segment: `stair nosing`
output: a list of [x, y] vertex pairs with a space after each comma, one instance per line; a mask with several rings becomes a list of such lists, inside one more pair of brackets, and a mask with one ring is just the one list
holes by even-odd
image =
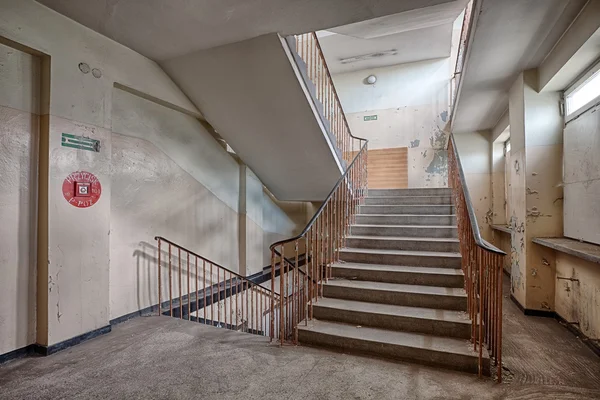
[[394, 241], [392, 240], [401, 241], [408, 241], [429, 242], [442, 243], [446, 242], [459, 243], [459, 238], [452, 238], [440, 237], [442, 238], [434, 237], [425, 237], [417, 236], [413, 237], [401, 236], [390, 236], [384, 235], [380, 236], [374, 235], [348, 235], [345, 239], [368, 240], [373, 240]]
[[[442, 296], [460, 298], [466, 298], [467, 295], [463, 288], [457, 288], [437, 286], [416, 285], [369, 281], [362, 280], [336, 279], [331, 279], [323, 285], [325, 286], [338, 287], [344, 287], [355, 290], [372, 290], [402, 293], [420, 294], [434, 296]], [[450, 289], [454, 292], [463, 291], [458, 293], [439, 293], [424, 291], [418, 291], [417, 288], [425, 288], [430, 290], [433, 288]], [[351, 285], [344, 285], [345, 282], [350, 282], [354, 283], [359, 282], [364, 285], [367, 285], [364, 287], [358, 287]], [[376, 286], [382, 286], [381, 288], [373, 287], [368, 287], [369, 284], [373, 284]], [[406, 289], [410, 289], [415, 289], [412, 291]]]
[[[382, 225], [372, 224], [352, 224], [351, 227], [364, 228], [362, 227], [369, 228], [409, 228], [407, 229], [413, 228], [436, 229], [445, 228], [458, 229], [457, 225], [396, 225], [390, 224], [392, 225], [388, 225], [380, 224]], [[357, 214], [360, 215], [370, 215], [368, 214]]]
[[[458, 268], [433, 267], [421, 266], [388, 265], [384, 264], [351, 263], [334, 263], [331, 267], [352, 270], [360, 270], [378, 272], [390, 272], [424, 274], [455, 276], [464, 276], [462, 269]], [[401, 270], [402, 267], [408, 267], [418, 269], [418, 271]]]
[[359, 253], [370, 254], [378, 254], [395, 255], [402, 256], [404, 255], [409, 256], [432, 257], [455, 258], [461, 259], [461, 254], [458, 252], [437, 252], [405, 250], [376, 249], [363, 248], [344, 247], [339, 250], [341, 252]]
[[379, 204], [372, 205], [374, 204], [362, 204], [359, 206], [364, 207], [454, 207], [454, 205], [452, 204], [387, 204], [383, 205]]
[[[475, 359], [479, 356], [477, 352], [472, 351], [470, 343], [467, 339], [461, 339], [444, 336], [439, 336], [412, 332], [388, 330], [379, 328], [367, 327], [356, 328], [355, 325], [314, 319], [306, 326], [299, 324], [297, 329], [309, 332], [314, 332], [341, 338], [346, 338], [374, 343], [379, 343], [424, 350], [470, 357]], [[394, 341], [388, 340], [385, 341], [378, 338], [347, 334], [353, 330], [348, 328], [348, 333], [343, 334], [327, 332], [327, 325], [332, 325], [343, 326], [349, 328], [353, 327], [357, 330], [367, 334], [380, 333], [384, 333], [392, 337], [395, 335]], [[428, 346], [421, 346], [410, 343], [402, 343], [402, 339], [406, 340], [412, 338], [426, 339], [430, 342]], [[436, 343], [435, 347], [431, 345], [436, 339], [445, 343]], [[464, 347], [464, 351], [457, 351], [460, 342], [460, 347]], [[451, 345], [449, 349], [440, 345]], [[321, 324], [321, 329], [318, 328]]]
[[[470, 321], [466, 316], [466, 312], [462, 311], [430, 308], [424, 307], [404, 306], [392, 304], [376, 303], [365, 302], [363, 301], [331, 298], [325, 297], [314, 303], [313, 307], [320, 307], [347, 311], [382, 315], [386, 315], [394, 317], [402, 317], [427, 320], [432, 321], [437, 321], [453, 323], [459, 323], [467, 325], [471, 325]], [[441, 312], [449, 314], [454, 314], [455, 318], [449, 320], [437, 318], [432, 318], [427, 315], [418, 314], [414, 315], [404, 314], [395, 314], [384, 310], [386, 307], [390, 309], [396, 309], [398, 310], [405, 309], [405, 311], [412, 310], [421, 312], [426, 311], [430, 311]], [[380, 309], [373, 311], [367, 311], [358, 309], [357, 306], [366, 305], [371, 305], [374, 304], [378, 304]], [[352, 308], [343, 308], [333, 304], [327, 304], [327, 301], [340, 302], [355, 306]]]
[[[358, 216], [366, 216], [370, 217], [375, 216], [383, 216], [387, 217], [396, 216], [402, 216], [423, 217], [454, 217], [457, 215], [455, 214], [390, 214], [365, 214], [359, 213], [355, 215]], [[419, 225], [414, 225], [417, 226]]]

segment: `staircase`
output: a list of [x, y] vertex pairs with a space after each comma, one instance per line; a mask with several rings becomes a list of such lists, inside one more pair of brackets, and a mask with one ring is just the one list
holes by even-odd
[[[470, 340], [475, 331], [467, 314], [467, 296], [465, 291], [455, 216], [450, 189], [446, 188], [370, 190], [346, 239], [346, 247], [340, 250], [339, 261], [332, 265], [332, 277], [323, 286], [323, 298], [318, 298], [313, 307], [314, 319], [298, 324], [298, 339], [300, 343], [326, 347], [469, 372], [478, 373], [478, 357]], [[490, 375], [490, 362], [487, 350], [483, 349], [483, 374]]]

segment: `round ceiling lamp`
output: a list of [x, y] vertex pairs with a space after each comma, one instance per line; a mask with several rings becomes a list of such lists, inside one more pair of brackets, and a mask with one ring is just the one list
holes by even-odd
[[371, 84], [372, 85], [376, 83], [377, 79], [378, 78], [374, 75], [369, 75], [365, 80], [367, 84]]

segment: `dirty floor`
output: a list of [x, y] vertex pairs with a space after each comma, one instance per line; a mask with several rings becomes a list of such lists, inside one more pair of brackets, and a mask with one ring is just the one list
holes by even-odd
[[557, 322], [553, 319], [525, 316], [505, 296], [504, 341], [505, 383], [500, 384], [471, 375], [405, 363], [398, 363], [312, 348], [270, 345], [263, 337], [229, 331], [166, 317], [140, 317], [116, 326], [111, 333], [45, 358], [35, 357], [16, 360], [0, 366], [0, 399], [304, 399], [578, 399], [600, 399], [600, 358]]

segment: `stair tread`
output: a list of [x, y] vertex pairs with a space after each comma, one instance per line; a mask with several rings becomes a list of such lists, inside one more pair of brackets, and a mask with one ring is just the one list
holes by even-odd
[[400, 196], [396, 195], [388, 196], [368, 196], [365, 198], [378, 198], [378, 199], [382, 197], [389, 198], [446, 198], [451, 196], [450, 192], [449, 194], [445, 195], [408, 195]]
[[453, 229], [457, 229], [457, 227], [453, 225], [397, 225], [389, 224], [391, 225], [383, 224], [353, 224], [352, 227], [361, 227], [384, 228], [390, 227], [397, 228], [422, 228], [437, 229], [442, 228], [449, 229], [447, 228]]
[[456, 252], [449, 252], [415, 251], [401, 250], [379, 249], [355, 248], [349, 248], [347, 247], [342, 249], [339, 251], [346, 252], [378, 254], [405, 255], [410, 256], [437, 257], [450, 257], [459, 258], [461, 257], [460, 253]]
[[[457, 215], [453, 214], [394, 214], [390, 213], [382, 214], [364, 214], [358, 213], [357, 216], [363, 216], [367, 217], [380, 216], [390, 217], [395, 216], [416, 217], [454, 217]], [[419, 226], [417, 225], [411, 225], [414, 226]]]
[[447, 238], [425, 237], [414, 237], [392, 236], [385, 236], [363, 235], [350, 235], [345, 238], [349, 239], [384, 240], [390, 241], [393, 240], [402, 241], [400, 240], [409, 241], [420, 241], [429, 242], [427, 241], [436, 242], [449, 242], [458, 243], [460, 239], [454, 238]]
[[461, 323], [469, 325], [471, 324], [466, 313], [461, 311], [404, 306], [389, 304], [374, 303], [333, 298], [322, 298], [313, 306], [318, 307], [326, 307], [341, 310], [403, 317], [407, 317], [448, 322]]
[[[308, 331], [312, 331], [333, 336], [342, 337], [367, 341], [435, 351], [477, 358], [478, 353], [474, 352], [472, 346], [468, 340], [448, 337], [443, 337], [417, 333], [398, 331], [393, 331], [377, 328], [363, 327], [359, 328], [354, 325], [312, 319], [305, 327], [303, 323], [298, 325], [298, 329]], [[484, 352], [486, 359], [488, 352]]]
[[325, 285], [340, 287], [351, 289], [381, 290], [388, 291], [393, 291], [401, 293], [407, 293], [422, 294], [438, 296], [440, 295], [447, 296], [466, 297], [466, 291], [462, 288], [457, 288], [434, 286], [429, 286], [405, 284], [381, 282], [341, 279], [330, 279]]
[[450, 207], [454, 205], [451, 203], [447, 203], [445, 204], [389, 204], [385, 205], [377, 204], [370, 205], [372, 204], [364, 204], [360, 206], [377, 207], [407, 207], [405, 206], [412, 207], [416, 206], [419, 207]]
[[463, 275], [463, 271], [461, 269], [443, 268], [438, 267], [410, 266], [394, 265], [376, 264], [354, 263], [347, 262], [343, 263], [333, 263], [333, 268], [359, 269], [364, 270], [379, 271], [402, 272], [407, 272], [431, 274], [454, 275]]

